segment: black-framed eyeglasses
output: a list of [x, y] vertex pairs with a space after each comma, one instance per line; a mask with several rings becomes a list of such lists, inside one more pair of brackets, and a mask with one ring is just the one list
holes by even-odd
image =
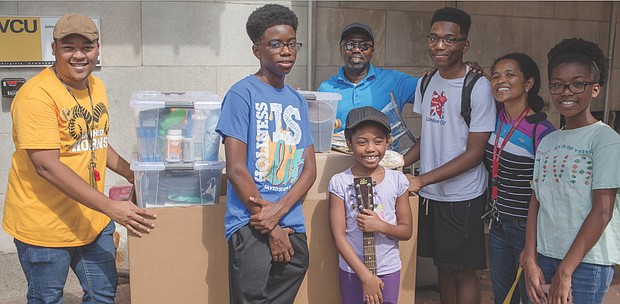
[[433, 45], [439, 42], [440, 40], [443, 41], [444, 45], [448, 46], [452, 46], [458, 42], [467, 40], [467, 38], [463, 37], [451, 36], [447, 36], [441, 37], [437, 35], [433, 34], [429, 34], [428, 36], [427, 34], [427, 40], [429, 45]]
[[342, 48], [348, 51], [351, 51], [357, 48], [361, 51], [365, 51], [374, 47], [374, 45], [370, 43], [366, 42], [359, 42], [350, 41], [346, 42], [343, 42], [341, 45]]
[[598, 83], [596, 82], [574, 82], [569, 84], [553, 83], [548, 85], [550, 90], [550, 93], [555, 95], [559, 95], [563, 94], [567, 87], [572, 94], [578, 94], [583, 93], [588, 85], [592, 85]]
[[[303, 45], [302, 43], [298, 42], [291, 42], [285, 43], [281, 41], [275, 40], [271, 40], [266, 43], [266, 44], [269, 49], [282, 51], [286, 45], [287, 48], [292, 51], [297, 51], [301, 49]], [[257, 45], [259, 44], [258, 42]]]

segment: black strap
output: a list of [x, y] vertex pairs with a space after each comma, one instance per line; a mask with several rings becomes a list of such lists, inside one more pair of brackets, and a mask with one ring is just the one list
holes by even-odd
[[537, 135], [537, 130], [540, 124], [541, 123], [547, 119], [547, 115], [541, 111], [530, 116], [533, 121], [529, 121], [534, 123], [532, 138], [533, 149], [535, 152], [537, 148], [536, 144], [538, 133]]
[[422, 101], [427, 88], [429, 84], [431, 79], [438, 69], [436, 68], [434, 68], [432, 72], [426, 74], [422, 77], [421, 82], [420, 89], [421, 95]]
[[535, 152], [537, 148], [536, 145], [537, 128], [538, 128], [540, 122], [536, 122], [534, 125], [532, 137], [532, 141], [533, 147], [534, 155], [536, 154]]
[[463, 85], [461, 100], [461, 115], [464, 119], [468, 127], [470, 126], [471, 118], [471, 95], [474, 86], [477, 81], [482, 75], [475, 73], [470, 70], [467, 73]]

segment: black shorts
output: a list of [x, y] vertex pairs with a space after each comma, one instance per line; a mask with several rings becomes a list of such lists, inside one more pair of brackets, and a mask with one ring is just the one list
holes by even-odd
[[433, 258], [436, 267], [456, 270], [462, 270], [465, 264], [474, 269], [480, 270], [486, 268], [486, 262], [484, 232], [484, 223], [480, 216], [484, 215], [486, 194], [471, 200], [456, 202], [443, 202], [420, 198], [418, 228], [418, 256]]

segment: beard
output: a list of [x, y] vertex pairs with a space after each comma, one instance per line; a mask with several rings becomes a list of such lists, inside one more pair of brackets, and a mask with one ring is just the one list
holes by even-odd
[[351, 73], [357, 74], [361, 74], [363, 72], [368, 69], [370, 62], [368, 61], [363, 61], [359, 63], [352, 63], [348, 61], [345, 64], [345, 70]]

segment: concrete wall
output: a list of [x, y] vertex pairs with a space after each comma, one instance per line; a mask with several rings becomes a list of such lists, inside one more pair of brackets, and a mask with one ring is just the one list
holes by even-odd
[[[178, 2], [148, 1], [142, 2], [90, 1], [86, 2], [0, 2], [0, 15], [47, 16], [61, 16], [67, 13], [77, 13], [100, 18], [101, 26], [101, 45], [103, 66], [94, 72], [103, 79], [107, 87], [111, 113], [111, 129], [108, 140], [122, 156], [129, 158], [135, 143], [134, 115], [129, 105], [129, 99], [132, 92], [137, 90], [182, 91], [198, 90], [215, 92], [222, 97], [233, 83], [258, 69], [258, 62], [251, 52], [251, 42], [244, 31], [248, 14], [268, 1], [228, 1]], [[0, 207], [3, 206], [11, 155], [14, 150], [11, 134], [10, 99], [3, 99], [0, 121]], [[287, 78], [289, 85], [305, 88], [306, 59], [301, 55], [292, 73]], [[0, 68], [0, 78], [11, 77], [22, 77], [27, 79], [39, 72], [42, 68]], [[304, 42], [306, 30], [303, 26], [307, 24], [305, 6], [293, 6], [300, 19], [299, 39]], [[0, 235], [0, 252], [15, 252], [11, 238], [2, 231]], [[106, 188], [127, 182], [112, 173], [106, 184]], [[285, 5], [290, 5], [290, 1], [280, 1]]]
[[[432, 65], [426, 49], [426, 39], [433, 11], [444, 6], [458, 7], [471, 14], [472, 22], [469, 38], [471, 48], [465, 56], [465, 60], [477, 61], [488, 72], [494, 59], [511, 52], [522, 52], [531, 56], [539, 64], [542, 79], [541, 96], [548, 102], [546, 55], [549, 49], [564, 38], [578, 37], [598, 43], [606, 54], [608, 47], [609, 26], [611, 2], [553, 2], [547, 1], [525, 2], [490, 2], [448, 1], [426, 2], [397, 1], [389, 2], [344, 1], [342, 2], [316, 2], [315, 16], [316, 58], [314, 69], [314, 82], [316, 86], [336, 72], [341, 63], [338, 47], [340, 32], [344, 25], [356, 21], [362, 21], [372, 26], [375, 36], [375, 51], [372, 63], [378, 66], [400, 70], [415, 76], [419, 76]], [[418, 116], [411, 112], [411, 107], [406, 107], [403, 112], [409, 126], [415, 134], [419, 134], [420, 122]], [[620, 87], [611, 86], [611, 111], [620, 111]], [[603, 111], [604, 100], [601, 94], [592, 105], [593, 111]], [[548, 112], [552, 121], [557, 125], [559, 121], [559, 113], [551, 106]], [[620, 64], [616, 61], [613, 65], [613, 79], [620, 77]], [[620, 39], [616, 39], [615, 56], [620, 55]]]
[[[291, 6], [300, 19], [298, 38], [305, 44], [295, 67], [287, 79], [288, 84], [301, 89], [313, 90], [324, 80], [336, 72], [342, 62], [337, 48], [342, 26], [354, 21], [364, 21], [373, 27], [376, 47], [373, 63], [378, 66], [396, 69], [418, 76], [432, 64], [426, 52], [425, 38], [433, 11], [444, 6], [456, 6], [471, 14], [473, 22], [470, 34], [471, 48], [464, 58], [480, 63], [488, 72], [493, 59], [506, 53], [516, 51], [528, 53], [539, 63], [543, 77], [543, 97], [548, 100], [546, 85], [546, 52], [563, 38], [578, 36], [599, 43], [603, 50], [607, 50], [611, 2], [469, 2], [349, 1], [335, 2], [319, 1], [312, 4], [312, 30], [308, 31], [308, 6], [307, 1], [84, 1], [60, 2], [6, 1], [0, 2], [0, 15], [45, 16], [59, 16], [69, 13], [78, 13], [101, 18], [102, 66], [94, 72], [106, 82], [109, 96], [112, 122], [109, 140], [121, 155], [129, 158], [135, 142], [134, 119], [129, 103], [130, 93], [137, 90], [180, 91], [199, 90], [215, 92], [223, 97], [233, 83], [258, 69], [258, 63], [251, 53], [251, 44], [245, 32], [245, 21], [252, 11], [265, 3], [276, 2]], [[0, 207], [3, 208], [10, 158], [14, 149], [11, 136], [10, 100], [3, 99], [0, 114]], [[39, 72], [41, 68], [0, 68], [0, 78], [11, 77], [29, 78]], [[4, 231], [0, 231], [0, 254], [15, 252], [12, 240]], [[405, 113], [408, 125], [418, 134], [419, 121], [408, 106]], [[125, 182], [111, 173], [105, 187]], [[611, 101], [620, 99], [620, 88], [613, 86]], [[603, 99], [599, 97], [593, 105], [594, 110], [603, 110]], [[550, 108], [551, 119], [557, 124], [559, 120], [558, 112]], [[614, 80], [620, 75], [620, 63], [614, 64]], [[612, 102], [612, 109], [620, 112], [620, 102]], [[310, 59], [312, 78], [308, 79], [308, 65]], [[620, 47], [620, 38], [616, 43], [616, 55]], [[308, 41], [308, 33], [312, 33], [312, 41]]]

